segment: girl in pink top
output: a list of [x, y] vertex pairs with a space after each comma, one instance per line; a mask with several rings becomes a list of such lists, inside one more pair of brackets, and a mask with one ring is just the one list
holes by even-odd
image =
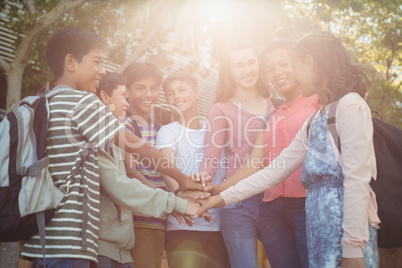
[[[192, 176], [204, 182], [206, 177], [214, 176], [219, 164], [222, 149], [225, 155], [225, 178], [229, 178], [237, 169], [241, 167], [251, 150], [263, 121], [264, 117], [275, 108], [269, 98], [271, 93], [270, 88], [263, 80], [257, 52], [253, 44], [248, 41], [242, 41], [227, 50], [220, 67], [216, 103], [211, 107], [208, 117], [208, 124], [205, 136], [205, 149], [203, 161], [200, 167], [201, 172]], [[257, 248], [257, 239], [259, 235], [259, 210], [261, 196], [256, 196], [222, 209], [220, 215], [221, 230], [227, 249], [232, 268], [241, 267], [258, 267]]]
[[[308, 96], [318, 93], [321, 107], [303, 126], [289, 146], [266, 167], [245, 179], [240, 172], [232, 177], [240, 182], [210, 199], [197, 213], [212, 207], [217, 207], [247, 198], [277, 185], [283, 181], [299, 167], [303, 165], [301, 177], [302, 183], [307, 189], [306, 209], [307, 236], [309, 267], [374, 267], [378, 267], [377, 229], [379, 221], [376, 211], [377, 207], [374, 194], [369, 185], [371, 178], [376, 178], [376, 165], [373, 142], [373, 129], [370, 109], [364, 99], [368, 86], [368, 80], [358, 66], [352, 64], [349, 53], [338, 38], [326, 31], [315, 31], [300, 39], [292, 50], [294, 73], [303, 95]], [[328, 129], [329, 107], [331, 103], [338, 106], [337, 112], [334, 116], [336, 130], [339, 136], [342, 153], [340, 153]]]
[[[261, 239], [270, 264], [272, 268], [291, 267], [297, 268], [301, 267], [308, 268], [305, 203], [306, 191], [300, 180], [301, 166], [285, 180], [272, 189], [266, 190], [264, 196], [260, 211]], [[280, 91], [284, 97], [285, 102], [278, 106], [269, 118], [265, 132], [261, 133], [251, 154], [259, 157], [266, 167], [285, 148], [290, 144], [306, 119], [319, 107], [317, 103], [318, 95], [307, 97], [302, 96], [299, 86], [295, 80], [290, 55], [290, 50], [295, 43], [294, 39], [280, 39], [272, 42], [265, 47], [262, 53], [266, 76], [276, 90]], [[250, 174], [259, 170], [243, 166]], [[261, 145], [257, 143], [263, 141]]]

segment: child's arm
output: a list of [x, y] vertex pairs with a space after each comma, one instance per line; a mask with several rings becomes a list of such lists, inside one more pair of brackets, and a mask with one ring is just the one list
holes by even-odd
[[124, 129], [115, 137], [113, 141], [115, 144], [129, 153], [133, 154], [138, 156], [140, 161], [144, 162], [144, 165], [148, 165], [158, 171], [167, 175], [176, 180], [179, 184], [181, 189], [185, 190], [189, 190], [193, 189], [198, 190], [203, 190], [202, 186], [198, 183], [192, 182], [186, 175], [181, 172], [165, 157], [155, 148], [149, 145], [145, 140], [141, 139], [126, 129]]
[[[248, 177], [239, 181], [236, 185], [230, 187], [219, 194], [211, 197], [202, 205], [201, 209], [197, 211], [197, 215], [200, 215], [209, 209], [244, 200], [266, 190], [274, 187], [279, 183], [283, 181], [299, 167], [302, 165], [307, 152], [306, 137], [306, 131], [305, 127], [307, 124], [308, 119], [299, 131], [295, 138], [289, 146], [282, 151], [280, 155], [275, 158], [268, 166]], [[281, 163], [286, 163], [286, 165], [277, 165], [278, 158]]]
[[195, 181], [201, 182], [202, 186], [206, 186], [206, 181], [210, 181], [215, 175], [218, 168], [219, 163], [222, 150], [224, 146], [226, 137], [228, 131], [228, 127], [227, 116], [214, 104], [210, 109], [208, 116], [208, 121], [207, 128], [205, 133], [204, 142], [205, 147], [203, 160], [200, 166], [199, 172], [191, 175], [191, 178]]
[[289, 146], [282, 151], [268, 166], [245, 179], [241, 180], [241, 181], [220, 193], [226, 204], [237, 202], [243, 200], [260, 193], [266, 190], [274, 187], [279, 183], [283, 181], [287, 178], [298, 168], [302, 165], [307, 152], [307, 146], [306, 126], [309, 120], [307, 120], [297, 134]]
[[[373, 137], [373, 128], [370, 108], [362, 98], [356, 94], [348, 94], [339, 101], [338, 112], [338, 131], [341, 143], [341, 164], [344, 177], [344, 194], [343, 235], [342, 242], [344, 258], [362, 258], [364, 245], [369, 240], [368, 223], [368, 206], [370, 194], [370, 182], [373, 175], [373, 166], [376, 167], [372, 160], [374, 156]], [[338, 152], [335, 146], [333, 151]]]
[[211, 192], [214, 195], [219, 194], [219, 193], [236, 184], [243, 179], [251, 175], [260, 170], [264, 168], [264, 157], [265, 153], [264, 142], [264, 131], [265, 130], [261, 129], [257, 137], [253, 148], [247, 160], [240, 169], [236, 170], [234, 174], [213, 188]]
[[138, 180], [129, 178], [119, 169], [115, 160], [107, 153], [103, 150], [99, 148], [98, 154], [100, 181], [102, 187], [116, 204], [127, 208], [133, 211], [155, 217], [160, 217], [170, 213], [175, 210], [179, 213], [193, 215], [199, 206], [197, 203], [193, 202], [189, 205], [189, 201], [177, 197], [172, 193], [167, 192], [160, 189], [153, 189], [143, 184]]
[[127, 175], [129, 178], [133, 178], [137, 179], [143, 183], [144, 184], [153, 189], [154, 189], [158, 188], [151, 182], [144, 177], [137, 169], [137, 162], [132, 155], [126, 152], [125, 153], [124, 163]]

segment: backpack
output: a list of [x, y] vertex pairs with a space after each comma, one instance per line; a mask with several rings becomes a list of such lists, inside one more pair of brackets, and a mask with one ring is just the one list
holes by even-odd
[[[0, 173], [0, 242], [26, 241], [39, 232], [43, 252], [44, 254], [45, 225], [53, 216], [57, 207], [68, 190], [68, 186], [81, 168], [74, 168], [61, 188], [55, 187], [48, 168], [49, 160], [46, 155], [47, 124], [49, 117], [49, 99], [58, 94], [72, 89], [63, 87], [51, 90], [43, 96], [30, 96], [25, 98], [20, 102], [19, 107], [7, 114], [0, 124], [0, 162], [2, 166]], [[88, 151], [83, 149], [82, 159]], [[83, 163], [81, 159], [79, 166]]]
[[[402, 246], [402, 211], [401, 213], [402, 202], [402, 130], [395, 126], [373, 117], [373, 141], [376, 158], [377, 176], [376, 180], [372, 179], [370, 185], [376, 196], [378, 208], [378, 215], [381, 221], [380, 228], [378, 231], [378, 246], [381, 248], [394, 248]], [[338, 101], [331, 103], [329, 109], [328, 122], [328, 128], [340, 153], [341, 153], [341, 146], [340, 139], [335, 126], [335, 118]]]

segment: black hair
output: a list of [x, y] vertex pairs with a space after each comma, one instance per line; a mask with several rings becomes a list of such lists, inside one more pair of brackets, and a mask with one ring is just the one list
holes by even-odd
[[130, 90], [131, 86], [134, 82], [146, 77], [150, 76], [155, 79], [159, 87], [162, 83], [163, 79], [163, 74], [161, 70], [155, 65], [151, 63], [145, 62], [146, 63], [136, 62], [132, 62], [127, 66], [123, 72], [123, 73], [126, 77], [126, 84], [127, 90]]
[[106, 42], [97, 35], [91, 32], [80, 29], [73, 27], [68, 27], [55, 32], [54, 32], [47, 42], [46, 49], [46, 55], [47, 63], [49, 67], [55, 78], [59, 78], [63, 74], [66, 55], [70, 54], [80, 63], [83, 57], [83, 56], [87, 55], [91, 50], [95, 48], [106, 49]]
[[370, 82], [364, 71], [368, 67], [358, 64], [352, 62], [350, 53], [342, 43], [340, 39], [328, 31], [312, 31], [299, 40], [292, 49], [293, 56], [303, 58], [307, 55], [311, 56], [319, 74], [315, 82], [315, 86], [320, 89], [319, 95], [321, 104], [328, 104], [340, 98], [344, 95], [350, 92], [357, 92], [361, 97], [365, 98]]
[[102, 79], [96, 91], [96, 95], [99, 97], [101, 91], [103, 90], [110, 96], [112, 96], [114, 90], [120, 85], [125, 85], [126, 81], [125, 77], [123, 74], [112, 72], [107, 72], [105, 76]]
[[191, 86], [193, 90], [196, 90], [198, 87], [197, 79], [193, 76], [190, 75], [186, 73], [179, 72], [170, 75], [165, 79], [162, 85], [163, 90], [166, 90], [169, 85], [174, 81], [176, 80], [180, 80], [185, 82]]

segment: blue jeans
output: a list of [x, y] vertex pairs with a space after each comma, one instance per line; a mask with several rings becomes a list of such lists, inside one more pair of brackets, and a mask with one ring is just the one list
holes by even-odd
[[232, 268], [258, 268], [258, 257], [257, 240], [260, 234], [259, 217], [261, 199], [261, 195], [257, 195], [246, 200], [241, 203], [238, 208], [225, 208], [220, 210], [220, 227], [222, 235], [224, 239], [230, 262]]
[[307, 246], [306, 225], [305, 198], [294, 198], [280, 197], [276, 199], [268, 202], [263, 202], [261, 206], [260, 218], [261, 230], [261, 240], [263, 244], [269, 261], [272, 268], [290, 267], [294, 268], [303, 267], [308, 267], [308, 257]]
[[98, 258], [98, 263], [97, 268], [134, 268], [134, 262], [122, 264], [108, 257], [99, 255]]
[[[46, 259], [46, 267], [49, 268], [77, 268], [75, 267], [84, 268], [90, 268], [91, 261], [83, 259], [62, 258], [56, 258], [54, 259]], [[42, 258], [38, 258], [33, 261], [35, 265], [36, 268], [43, 268], [44, 266], [44, 259]]]

